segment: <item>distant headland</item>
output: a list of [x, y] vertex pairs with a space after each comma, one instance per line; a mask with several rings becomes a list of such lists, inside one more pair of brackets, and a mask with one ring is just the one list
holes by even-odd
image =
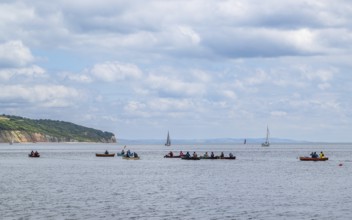
[[111, 143], [116, 143], [116, 139], [114, 134], [110, 132], [103, 132], [103, 131], [74, 124], [75, 123], [45, 119], [34, 120], [17, 116], [5, 115], [0, 115], [0, 143], [11, 143], [34, 142], [88, 142]]

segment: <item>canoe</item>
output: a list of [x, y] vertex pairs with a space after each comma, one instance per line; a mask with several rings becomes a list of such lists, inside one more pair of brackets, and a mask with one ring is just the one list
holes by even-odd
[[195, 157], [188, 157], [190, 158], [184, 157], [183, 157], [180, 159], [187, 160], [200, 160], [200, 158], [199, 157], [193, 158]]
[[29, 157], [40, 157], [39, 153], [38, 155], [34, 155], [28, 154]]
[[234, 156], [232, 157], [221, 157], [220, 159], [234, 160], [237, 158]]
[[115, 153], [111, 154], [100, 154], [96, 153], [96, 157], [114, 157], [115, 155]]
[[181, 156], [173, 156], [165, 155], [164, 158], [181, 158]]
[[219, 159], [221, 158], [218, 156], [212, 157], [208, 157], [200, 156], [200, 159], [212, 159], [210, 160]]
[[122, 157], [123, 159], [130, 160], [138, 160], [141, 158], [139, 157], [124, 157], [126, 156]]
[[300, 160], [303, 161], [325, 161], [329, 159], [326, 157], [322, 158], [318, 158], [304, 157], [300, 157]]
[[124, 156], [126, 154], [122, 153], [116, 153], [116, 156]]

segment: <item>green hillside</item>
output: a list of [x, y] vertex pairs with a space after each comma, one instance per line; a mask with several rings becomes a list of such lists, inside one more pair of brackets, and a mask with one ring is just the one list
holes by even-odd
[[10, 136], [15, 139], [19, 140], [19, 142], [41, 141], [56, 142], [74, 142], [72, 141], [81, 142], [116, 142], [114, 134], [110, 132], [105, 132], [95, 129], [85, 127], [74, 124], [69, 122], [50, 120], [44, 119], [36, 120], [15, 116], [4, 115], [0, 115], [0, 131], [2, 134], [1, 142], [7, 142]]

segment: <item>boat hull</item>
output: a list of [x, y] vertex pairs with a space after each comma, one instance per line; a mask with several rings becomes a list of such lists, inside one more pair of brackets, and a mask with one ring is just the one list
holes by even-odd
[[173, 156], [165, 155], [164, 158], [181, 158], [181, 156]]
[[234, 160], [237, 158], [235, 157], [223, 157], [218, 156], [214, 157], [201, 157], [199, 158], [203, 160], [206, 159], [214, 160], [219, 159], [230, 160]]
[[114, 154], [97, 154], [96, 152], [96, 157], [113, 157], [116, 155]]
[[124, 156], [126, 154], [122, 153], [116, 153], [116, 156]]
[[205, 157], [201, 156], [200, 159], [203, 159], [201, 160], [206, 159], [213, 160], [217, 159], [221, 159], [220, 156], [210, 157]]
[[39, 158], [41, 156], [39, 155], [34, 155], [28, 154], [28, 157]]
[[325, 161], [329, 159], [327, 157], [323, 158], [318, 158], [304, 157], [300, 157], [300, 160], [303, 161]]
[[184, 157], [180, 159], [187, 160], [200, 160], [200, 158], [199, 157], [193, 158], [195, 157], [186, 158], [188, 157]]
[[235, 155], [234, 157], [223, 157], [219, 159], [234, 160], [236, 159]]
[[122, 157], [123, 159], [130, 160], [138, 160], [141, 158], [139, 157]]

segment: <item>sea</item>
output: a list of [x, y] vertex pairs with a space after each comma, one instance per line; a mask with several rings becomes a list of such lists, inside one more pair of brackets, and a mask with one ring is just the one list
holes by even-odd
[[[124, 146], [117, 144], [65, 143], [33, 143], [29, 144], [0, 144], [0, 219], [151, 219], [298, 219], [352, 219], [352, 144], [315, 143], [293, 144], [273, 144], [269, 147], [262, 147], [258, 144], [223, 144], [181, 145], [168, 147], [161, 145], [127, 145], [126, 149], [139, 153], [141, 160], [125, 160], [120, 157], [104, 158], [96, 157], [94, 153], [102, 153], [106, 150], [115, 153], [120, 152]], [[213, 152], [218, 156], [222, 151], [226, 156], [231, 152], [236, 156], [236, 160], [204, 160], [192, 161], [162, 157], [170, 151], [177, 153], [180, 151], [201, 154]], [[299, 156], [307, 156], [313, 151], [319, 153], [323, 151], [330, 160], [322, 162], [300, 161]], [[28, 154], [32, 150], [36, 150], [41, 154], [41, 158], [29, 158]]]

